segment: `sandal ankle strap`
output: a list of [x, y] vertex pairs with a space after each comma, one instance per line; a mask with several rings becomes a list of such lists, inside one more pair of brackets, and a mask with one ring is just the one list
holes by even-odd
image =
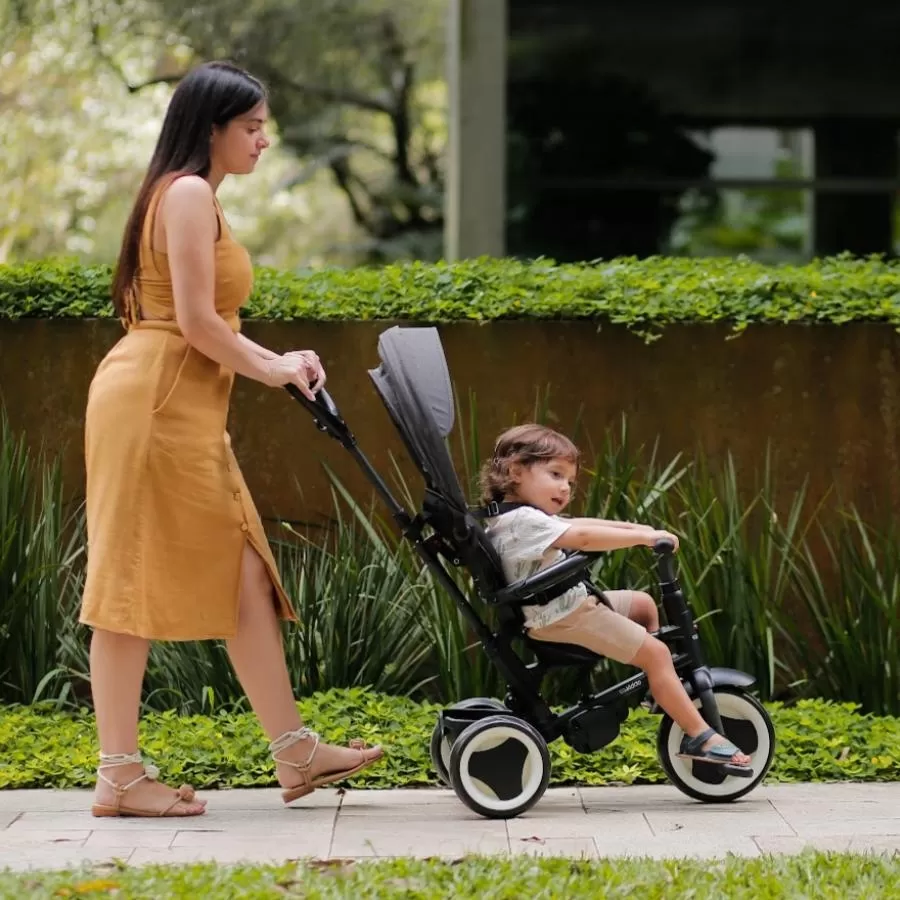
[[[274, 761], [281, 764], [290, 766], [299, 770], [305, 770], [310, 766], [319, 745], [319, 734], [305, 726], [297, 730], [286, 732], [271, 742], [268, 748]], [[313, 739], [313, 747], [305, 762], [299, 763], [279, 758], [278, 753], [299, 742], [310, 738]]]
[[101, 767], [106, 768], [131, 764], [141, 764], [143, 761], [140, 750], [133, 753], [111, 754], [105, 754], [101, 752], [99, 756]]
[[[115, 789], [117, 793], [123, 794], [130, 788], [145, 779], [152, 781], [156, 781], [160, 773], [158, 767], [151, 764], [144, 764], [140, 751], [128, 754], [99, 754], [100, 763], [97, 772], [98, 778]], [[125, 766], [126, 765], [143, 765], [143, 773], [126, 785], [120, 785], [103, 775], [104, 770]]]

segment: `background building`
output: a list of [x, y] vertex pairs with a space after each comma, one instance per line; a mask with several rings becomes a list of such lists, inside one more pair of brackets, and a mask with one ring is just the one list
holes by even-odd
[[851, 11], [799, 0], [789, 4], [772, 0], [638, 0], [617, 4], [580, 0], [452, 0], [449, 43], [452, 141], [449, 166], [448, 249], [454, 256], [501, 252], [572, 259], [663, 253], [745, 253], [774, 260], [838, 253], [891, 253], [897, 248], [898, 132], [900, 128], [900, 58], [895, 49], [900, 26], [900, 5], [882, 0], [861, 0]]

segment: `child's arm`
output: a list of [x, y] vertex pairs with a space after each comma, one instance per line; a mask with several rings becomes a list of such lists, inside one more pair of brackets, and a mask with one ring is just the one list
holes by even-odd
[[653, 527], [645, 524], [594, 518], [573, 518], [569, 520], [572, 524], [590, 524], [588, 525], [600, 524], [611, 527], [629, 530], [657, 531]]
[[616, 527], [621, 523], [608, 523], [595, 519], [575, 519], [570, 526], [553, 544], [554, 548], [580, 551], [597, 552], [624, 549], [636, 546], [652, 546], [661, 539], [673, 540], [677, 549], [678, 543], [677, 538], [668, 532], [651, 529], [645, 526], [637, 528], [628, 528]]
[[679, 546], [679, 542], [676, 536], [659, 530], [645, 524], [601, 519], [597, 518], [574, 518], [569, 521], [576, 525], [585, 525], [591, 527], [599, 525], [626, 531], [636, 531], [646, 534], [655, 535], [654, 540], [658, 540], [660, 534], [664, 534], [670, 539], [674, 541], [676, 551]]

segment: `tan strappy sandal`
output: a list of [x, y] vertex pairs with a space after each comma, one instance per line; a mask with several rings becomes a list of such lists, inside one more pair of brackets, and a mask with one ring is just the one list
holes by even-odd
[[[315, 778], [310, 778], [310, 768], [319, 746], [319, 734], [304, 726], [299, 730], [285, 733], [270, 744], [269, 749], [275, 762], [294, 768], [299, 772], [302, 780], [300, 784], [282, 791], [283, 802], [288, 804], [313, 792], [316, 788], [345, 779], [383, 758], [383, 752], [379, 746], [369, 748], [364, 740], [356, 738], [350, 741], [349, 748], [359, 752], [360, 760], [356, 765], [343, 770], [318, 774]], [[277, 754], [296, 743], [307, 738], [314, 738], [313, 750], [304, 762], [299, 763], [280, 758]], [[376, 751], [375, 755], [367, 756], [365, 751], [369, 749]]]
[[91, 808], [92, 816], [99, 817], [188, 817], [205, 814], [205, 807], [196, 812], [176, 812], [172, 811], [179, 802], [190, 803], [194, 801], [195, 793], [191, 785], [183, 785], [177, 789], [172, 789], [174, 796], [171, 804], [161, 811], [142, 809], [122, 805], [122, 801], [129, 790], [143, 780], [156, 781], [159, 774], [158, 767], [151, 765], [144, 765], [144, 773], [125, 785], [119, 785], [102, 774], [106, 770], [123, 766], [143, 763], [140, 751], [132, 754], [120, 754], [100, 755], [100, 764], [98, 768], [98, 778], [113, 788], [115, 795], [114, 806], [94, 803]]

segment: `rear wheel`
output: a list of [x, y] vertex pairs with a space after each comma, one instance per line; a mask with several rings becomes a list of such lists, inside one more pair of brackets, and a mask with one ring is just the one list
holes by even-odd
[[[431, 738], [429, 750], [432, 764], [439, 779], [445, 786], [451, 786], [449, 771], [449, 765], [451, 750], [451, 744], [448, 738], [441, 733], [440, 721], [435, 723]], [[461, 701], [448, 708], [448, 710], [482, 708], [486, 710], [506, 711], [506, 707], [502, 702], [494, 698], [470, 698]]]
[[473, 811], [484, 817], [508, 819], [517, 816], [531, 808], [541, 797], [548, 786], [551, 768], [549, 751], [545, 740], [537, 730], [527, 722], [510, 715], [497, 715], [476, 721], [463, 730], [452, 746], [449, 768], [452, 786], [459, 799]]
[[[722, 720], [724, 735], [744, 753], [751, 757], [750, 767], [754, 773], [752, 778], [744, 778], [725, 774], [718, 765], [678, 758], [678, 754], [684, 733], [668, 715], [664, 716], [658, 733], [657, 748], [661, 765], [672, 783], [684, 793], [694, 799], [711, 803], [729, 802], [746, 795], [760, 784], [770, 768], [774, 756], [775, 738], [774, 727], [766, 710], [757, 699], [736, 688], [715, 687], [714, 694]], [[694, 706], [701, 707], [698, 698]]]

